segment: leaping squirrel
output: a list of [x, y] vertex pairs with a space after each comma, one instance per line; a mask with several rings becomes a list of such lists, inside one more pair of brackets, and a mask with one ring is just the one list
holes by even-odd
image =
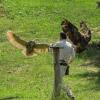
[[48, 50], [49, 45], [47, 44], [36, 43], [35, 41], [31, 41], [27, 42], [27, 41], [21, 39], [12, 32], [13, 31], [8, 31], [7, 34], [8, 41], [15, 47], [21, 50], [22, 52], [23, 53], [28, 56], [38, 53], [45, 52], [49, 51]]

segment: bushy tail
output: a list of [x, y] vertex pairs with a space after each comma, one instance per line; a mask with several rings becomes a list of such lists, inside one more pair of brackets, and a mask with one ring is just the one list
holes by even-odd
[[27, 42], [21, 39], [17, 36], [11, 31], [8, 31], [7, 33], [7, 37], [10, 43], [17, 48], [22, 50], [26, 48], [26, 44]]

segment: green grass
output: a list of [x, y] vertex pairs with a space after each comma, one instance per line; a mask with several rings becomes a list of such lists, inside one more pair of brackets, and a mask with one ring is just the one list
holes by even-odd
[[[12, 97], [17, 97], [12, 100], [18, 99], [19, 100], [49, 100], [51, 97], [52, 92], [53, 88], [53, 77], [54, 79], [53, 70], [53, 59], [51, 54], [47, 53], [45, 54], [43, 53], [35, 57], [26, 57], [22, 55], [20, 51], [15, 48], [7, 41], [6, 36], [6, 31], [10, 29], [11, 30], [12, 30], [18, 35], [27, 40], [36, 39], [40, 41], [40, 42], [51, 43], [55, 42], [59, 39], [59, 35], [58, 35], [61, 30], [60, 24], [63, 18], [66, 18], [72, 22], [78, 27], [79, 27], [79, 22], [82, 20], [86, 21], [90, 29], [100, 26], [100, 9], [96, 9], [96, 0], [41, 0], [1, 0], [1, 4], [5, 10], [4, 15], [4, 17], [0, 16], [0, 100], [1, 98]], [[89, 48], [89, 49], [79, 55], [76, 55], [76, 57], [74, 61], [71, 65], [70, 71], [70, 75], [69, 76], [64, 78], [65, 83], [69, 85], [72, 89], [77, 99], [78, 100], [99, 100], [100, 98], [100, 68], [99, 70], [100, 64], [99, 60], [100, 58], [100, 50], [98, 49]], [[96, 41], [100, 40], [100, 35], [96, 34], [96, 30], [93, 34], [92, 41]], [[62, 93], [60, 99], [62, 100], [66, 100], [66, 96], [65, 93]]]

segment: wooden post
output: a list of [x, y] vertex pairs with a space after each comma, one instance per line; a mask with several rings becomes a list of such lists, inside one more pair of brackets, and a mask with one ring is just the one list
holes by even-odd
[[54, 82], [54, 88], [53, 95], [53, 99], [58, 97], [59, 95], [60, 97], [61, 88], [62, 80], [60, 68], [59, 61], [59, 47], [51, 47], [53, 48], [54, 60], [54, 79], [55, 77]]
[[71, 100], [75, 100], [74, 96], [71, 90], [68, 86], [62, 86], [64, 85], [63, 82], [62, 78], [63, 78], [61, 74], [61, 71], [59, 61], [59, 49], [62, 49], [64, 47], [52, 47], [54, 46], [51, 47], [49, 48], [53, 48], [54, 60], [54, 87], [53, 91], [52, 100], [57, 100], [57, 97], [60, 96], [61, 89], [62, 89], [66, 92], [68, 97], [70, 97]]

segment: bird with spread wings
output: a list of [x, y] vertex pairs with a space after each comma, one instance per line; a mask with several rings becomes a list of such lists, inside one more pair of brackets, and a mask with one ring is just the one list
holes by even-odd
[[47, 52], [48, 50], [49, 45], [47, 44], [36, 43], [35, 41], [28, 41], [28, 42], [20, 38], [11, 31], [8, 31], [7, 34], [8, 41], [15, 47], [21, 50], [22, 52], [23, 53], [28, 56], [43, 52]]

